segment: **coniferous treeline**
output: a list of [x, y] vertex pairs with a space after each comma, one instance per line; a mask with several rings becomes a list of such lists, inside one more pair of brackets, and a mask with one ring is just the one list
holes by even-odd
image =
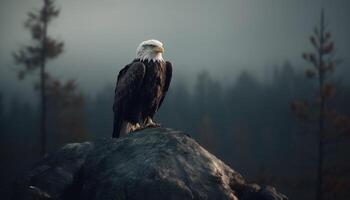
[[[316, 144], [312, 132], [318, 130], [306, 129], [300, 125], [290, 108], [290, 103], [296, 99], [308, 99], [315, 86], [300, 72], [296, 72], [290, 64], [286, 64], [274, 70], [271, 80], [266, 82], [259, 81], [250, 72], [242, 72], [233, 85], [225, 87], [207, 72], [201, 72], [196, 78], [194, 90], [190, 91], [183, 81], [178, 80], [174, 81], [163, 105], [156, 117], [158, 122], [167, 127], [185, 131], [192, 135], [196, 140], [234, 168], [252, 180], [264, 183], [272, 184], [282, 189], [290, 198], [307, 199], [313, 198], [312, 190], [316, 180], [314, 174], [316, 166], [315, 154]], [[51, 101], [48, 115], [53, 127], [62, 127], [54, 130], [48, 128], [48, 140], [52, 151], [64, 142], [111, 137], [113, 120], [112, 109], [114, 94], [114, 84], [109, 85], [92, 98], [69, 92], [75, 87], [74, 82], [64, 84], [57, 82], [52, 85], [54, 93], [50, 93], [48, 100]], [[6, 113], [0, 99], [1, 162], [6, 164], [1, 165], [3, 176], [9, 180], [13, 175], [26, 168], [36, 160], [39, 150], [37, 136], [38, 126], [37, 110], [28, 104], [24, 104], [15, 99], [11, 101]], [[329, 160], [339, 169], [338, 177], [350, 177], [345, 170], [350, 168], [350, 161], [346, 155], [350, 152], [348, 138], [330, 148], [337, 148], [336, 156]], [[337, 96], [332, 103], [342, 114], [350, 116], [350, 87], [343, 85], [337, 85], [338, 91]], [[339, 187], [339, 198], [350, 194], [340, 188], [348, 186], [347, 178]], [[57, 101], [62, 103], [66, 96], [70, 97], [66, 105], [57, 105]], [[80, 128], [75, 129], [72, 123], [77, 121]], [[88, 131], [79, 131], [84, 129]]]

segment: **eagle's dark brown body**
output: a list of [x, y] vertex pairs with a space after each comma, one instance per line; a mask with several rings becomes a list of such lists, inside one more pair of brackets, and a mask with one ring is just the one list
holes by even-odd
[[135, 123], [143, 124], [148, 118], [153, 119], [154, 115], [161, 105], [163, 101], [170, 84], [172, 73], [172, 66], [170, 62], [141, 61], [137, 59], [131, 63], [124, 67], [119, 73], [115, 93], [115, 98], [113, 107], [114, 115], [114, 124], [113, 137], [119, 137], [121, 133], [123, 124], [127, 123], [132, 124], [137, 124]]

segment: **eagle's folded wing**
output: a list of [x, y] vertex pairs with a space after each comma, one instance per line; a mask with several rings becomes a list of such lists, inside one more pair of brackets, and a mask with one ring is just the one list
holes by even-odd
[[123, 104], [127, 103], [135, 98], [138, 92], [138, 91], [142, 84], [144, 76], [145, 76], [146, 68], [144, 64], [140, 62], [135, 62], [130, 65], [125, 71], [122, 70], [118, 76], [118, 79], [115, 91], [115, 103], [119, 104]]
[[140, 62], [136, 62], [126, 66], [124, 69], [122, 69], [119, 74], [115, 90], [115, 97], [113, 106], [114, 116], [114, 124], [113, 137], [119, 137], [121, 126], [123, 122], [124, 118], [124, 109], [131, 108], [132, 106], [131, 104], [136, 97], [137, 99], [137, 95], [142, 84], [146, 72], [146, 68], [144, 64]]
[[171, 62], [167, 61], [166, 62], [166, 72], [165, 85], [163, 89], [163, 94], [161, 98], [160, 102], [158, 106], [158, 110], [159, 109], [164, 99], [169, 88], [172, 76], [172, 66]]

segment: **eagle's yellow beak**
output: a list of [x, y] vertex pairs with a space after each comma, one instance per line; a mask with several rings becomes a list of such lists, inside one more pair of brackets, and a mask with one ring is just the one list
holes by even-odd
[[164, 53], [164, 48], [163, 47], [159, 47], [157, 46], [153, 48], [153, 51], [156, 53]]

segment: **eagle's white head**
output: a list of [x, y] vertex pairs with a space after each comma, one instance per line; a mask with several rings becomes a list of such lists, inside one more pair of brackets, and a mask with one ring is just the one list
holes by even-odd
[[136, 58], [141, 60], [142, 61], [148, 61], [159, 62], [164, 61], [162, 54], [164, 51], [163, 45], [160, 41], [152, 39], [151, 40], [147, 40], [142, 42], [138, 47], [136, 51]]

